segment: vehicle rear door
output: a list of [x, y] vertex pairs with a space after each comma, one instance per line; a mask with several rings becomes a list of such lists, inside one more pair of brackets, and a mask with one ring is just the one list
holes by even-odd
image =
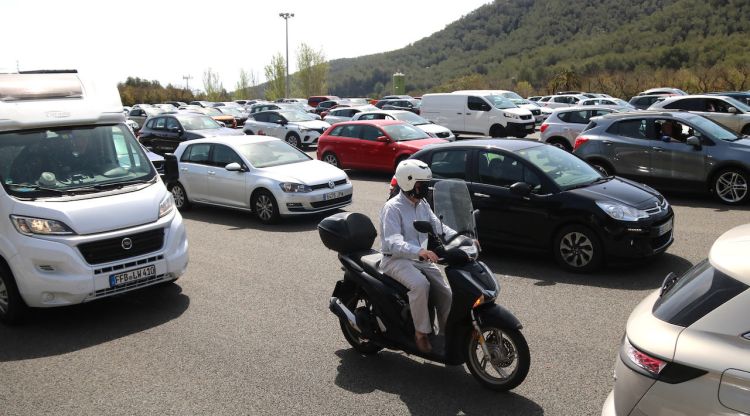
[[651, 177], [651, 154], [653, 143], [650, 139], [653, 128], [653, 120], [646, 118], [636, 118], [617, 121], [608, 128], [601, 142], [602, 152], [613, 166], [618, 175], [646, 180]]
[[358, 126], [359, 139], [358, 141], [355, 159], [359, 158], [358, 163], [362, 168], [381, 170], [391, 170], [395, 168], [395, 157], [397, 146], [393, 141], [384, 142], [378, 141], [378, 137], [385, 136], [389, 136], [379, 128], [373, 125], [363, 124]]
[[228, 146], [221, 144], [213, 144], [211, 152], [211, 164], [213, 168], [208, 170], [207, 193], [209, 193], [212, 202], [224, 205], [249, 208], [249, 194], [246, 182], [247, 173], [243, 171], [229, 171], [224, 167], [231, 163], [237, 163], [241, 166], [246, 169], [247, 167], [237, 153]]
[[359, 167], [365, 157], [359, 154], [360, 148], [360, 125], [356, 124], [346, 124], [335, 127], [331, 135], [335, 140], [333, 151], [338, 157], [343, 166], [350, 168]]
[[214, 169], [211, 165], [210, 158], [211, 143], [197, 143], [187, 147], [180, 160], [179, 167], [179, 182], [182, 184], [191, 200], [200, 201], [206, 201], [207, 197], [206, 193], [208, 177], [208, 171]]
[[476, 96], [468, 96], [466, 101], [465, 122], [465, 126], [464, 130], [470, 133], [488, 135], [490, 126], [490, 112], [492, 107], [484, 98]]
[[289, 131], [288, 125], [285, 118], [278, 114], [274, 112], [268, 112], [268, 122], [264, 124], [264, 127], [267, 131], [267, 135], [282, 139], [285, 139], [288, 129]]
[[705, 112], [698, 113], [738, 133], [741, 132], [742, 127], [743, 117], [739, 115], [743, 112], [739, 109], [735, 108], [736, 113], [730, 113], [728, 109], [734, 106], [722, 99], [705, 99]]

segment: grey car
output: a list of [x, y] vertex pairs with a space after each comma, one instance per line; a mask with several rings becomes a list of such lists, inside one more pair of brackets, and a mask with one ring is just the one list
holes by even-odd
[[616, 113], [592, 119], [590, 123], [576, 140], [573, 152], [608, 175], [614, 174], [650, 184], [661, 190], [694, 191], [701, 192], [710, 191], [723, 203], [732, 205], [743, 204], [749, 200], [748, 183], [750, 179], [750, 139], [740, 135], [702, 116], [684, 112], [662, 112], [643, 111], [627, 113]]
[[588, 124], [591, 118], [612, 113], [615, 109], [606, 107], [596, 106], [589, 106], [585, 107], [577, 106], [554, 110], [540, 127], [540, 137], [542, 142], [548, 143], [556, 146], [568, 151], [572, 151], [575, 140]]
[[727, 96], [703, 95], [692, 95], [688, 96], [677, 96], [665, 98], [654, 103], [648, 109], [659, 110], [676, 110], [689, 111], [710, 119], [738, 133], [745, 135], [750, 135], [750, 106], [734, 98]]
[[750, 415], [750, 344], [750, 263], [746, 260], [750, 245], [750, 225], [742, 225], [723, 234], [713, 245], [708, 258], [680, 276], [670, 274], [664, 281], [661, 288], [653, 292], [638, 305], [628, 319], [626, 330], [615, 364], [615, 384], [602, 409], [602, 416], [711, 415]]

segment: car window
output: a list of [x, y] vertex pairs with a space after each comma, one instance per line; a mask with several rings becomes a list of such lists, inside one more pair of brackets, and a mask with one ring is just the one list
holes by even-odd
[[716, 269], [705, 260], [685, 273], [674, 285], [655, 302], [652, 313], [659, 319], [677, 326], [687, 327], [744, 291], [747, 290], [748, 286]]
[[482, 151], [479, 153], [478, 164], [479, 181], [485, 184], [504, 187], [509, 187], [515, 183], [520, 182], [525, 182], [532, 186], [533, 190], [538, 191], [540, 187], [541, 182], [536, 174], [528, 170], [520, 160], [512, 156], [489, 151]]
[[468, 109], [474, 111], [488, 111], [492, 108], [480, 97], [469, 96], [467, 101]]
[[341, 136], [342, 131], [345, 126], [336, 126], [327, 134], [330, 136]]
[[155, 129], [164, 129], [165, 127], [165, 123], [166, 121], [164, 117], [160, 117], [155, 119], [154, 126]]
[[358, 120], [370, 120], [377, 119], [376, 115], [374, 114], [364, 114], [360, 116], [359, 115]]
[[624, 137], [640, 139], [649, 139], [648, 128], [648, 120], [644, 119], [632, 119], [630, 120], [623, 120], [615, 123], [607, 129], [607, 132]]
[[253, 119], [258, 122], [268, 122], [268, 114], [266, 113], [258, 113], [253, 116]]
[[705, 111], [706, 107], [705, 104], [705, 100], [702, 98], [689, 98], [677, 100], [664, 106], [664, 108], [669, 109], [678, 109], [690, 111]]
[[589, 110], [581, 110], [577, 111], [573, 111], [561, 113], [557, 116], [562, 120], [569, 123], [582, 124], [587, 124], [589, 121]]
[[593, 117], [601, 116], [612, 113], [612, 110], [598, 109], [596, 110], [590, 110], [591, 114], [590, 113], [589, 119]]
[[378, 137], [385, 135], [375, 126], [363, 125], [364, 126], [359, 126], [360, 130], [360, 138], [364, 140], [372, 141], [376, 141]]
[[468, 150], [449, 150], [447, 151], [437, 151], [432, 154], [430, 165], [431, 170], [434, 178], [439, 179], [466, 179], [466, 163], [468, 159]]
[[357, 125], [350, 124], [343, 126], [343, 127], [339, 135], [343, 137], [358, 138], [360, 137], [360, 130], [361, 126]]
[[705, 102], [706, 107], [704, 111], [708, 112], [729, 113], [729, 109], [731, 106], [723, 100], [715, 99], [706, 99]]
[[225, 145], [219, 144], [214, 144], [211, 159], [212, 165], [219, 167], [224, 167], [231, 163], [238, 163], [241, 165], [243, 164], [242, 160], [236, 152], [229, 147]]
[[146, 123], [146, 127], [151, 129], [154, 128], [155, 120], [156, 119], [151, 119]]
[[268, 118], [268, 122], [273, 123], [278, 123], [282, 121], [283, 120], [281, 116], [275, 113], [268, 113], [267, 118]]
[[173, 117], [170, 117], [166, 118], [166, 124], [165, 122], [166, 129], [170, 130], [173, 129], [177, 128], [178, 129], [180, 128], [179, 124], [176, 119], [172, 118]]
[[201, 164], [209, 164], [210, 144], [206, 143], [202, 143], [198, 144], [194, 144], [187, 148], [180, 161]]
[[696, 135], [693, 129], [689, 126], [675, 120], [669, 119], [658, 119], [654, 121], [653, 135], [649, 137], [650, 139], [663, 141], [664, 142], [679, 142], [684, 143], [688, 137]]

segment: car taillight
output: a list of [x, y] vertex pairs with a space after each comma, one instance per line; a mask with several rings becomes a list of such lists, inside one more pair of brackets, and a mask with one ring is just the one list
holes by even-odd
[[542, 133], [546, 132], [544, 131], [550, 126], [546, 123], [543, 123], [540, 128], [540, 132]]
[[666, 361], [653, 357], [633, 347], [626, 339], [624, 348], [627, 356], [633, 364], [646, 371], [654, 377], [658, 376], [667, 365]]
[[588, 141], [590, 139], [584, 136], [580, 136], [576, 138], [574, 145], [574, 149], [576, 149], [583, 144]]

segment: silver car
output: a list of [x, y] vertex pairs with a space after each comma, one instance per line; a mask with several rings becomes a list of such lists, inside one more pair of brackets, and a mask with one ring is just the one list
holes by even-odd
[[661, 289], [654, 291], [635, 308], [628, 321], [626, 331], [615, 365], [615, 384], [603, 407], [602, 416], [703, 415], [750, 415], [750, 280], [750, 264], [747, 260], [747, 254], [750, 250], [750, 223], [735, 228], [725, 233], [714, 243], [708, 258], [680, 276], [671, 274], [664, 280]]
[[378, 108], [374, 106], [370, 105], [356, 105], [358, 106], [341, 107], [330, 110], [327, 115], [323, 119], [324, 121], [332, 125], [339, 122], [347, 121], [351, 121], [354, 116], [362, 112], [378, 110]]
[[611, 113], [616, 110], [612, 108], [597, 106], [590, 106], [582, 107], [578, 106], [554, 110], [551, 114], [540, 127], [540, 141], [554, 145], [568, 151], [572, 151], [575, 140], [588, 124], [591, 118]]
[[632, 111], [637, 109], [636, 107], [628, 102], [618, 98], [606, 97], [598, 97], [596, 98], [590, 98], [583, 100], [578, 104], [581, 106], [599, 106], [606, 107], [615, 108], [622, 111]]
[[738, 133], [745, 135], [750, 135], [750, 106], [733, 98], [726, 96], [704, 95], [692, 95], [688, 96], [675, 96], [666, 98], [653, 104], [648, 108], [651, 110], [680, 110], [689, 111], [710, 119]]
[[177, 209], [186, 210], [194, 203], [225, 207], [253, 212], [262, 222], [272, 223], [284, 216], [300, 215], [337, 209], [352, 204], [352, 185], [344, 171], [327, 163], [313, 159], [303, 152], [278, 139], [264, 136], [219, 136], [182, 142], [174, 153], [179, 162], [179, 181], [170, 187]]
[[361, 120], [367, 120], [388, 119], [404, 121], [418, 128], [426, 133], [431, 137], [444, 139], [450, 141], [456, 141], [455, 135], [446, 127], [433, 123], [418, 115], [406, 110], [379, 110], [375, 111], [362, 112], [353, 116], [352, 121]]

